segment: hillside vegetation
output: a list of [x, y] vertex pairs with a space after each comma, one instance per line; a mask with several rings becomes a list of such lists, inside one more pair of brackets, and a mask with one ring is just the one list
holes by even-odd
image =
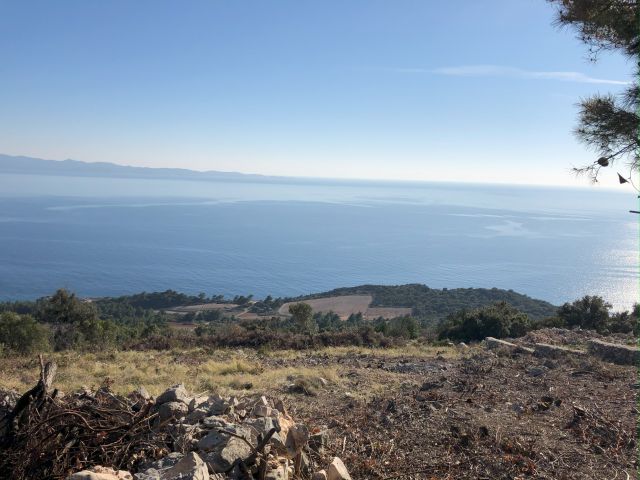
[[[303, 349], [344, 346], [389, 347], [403, 345], [411, 341], [427, 343], [437, 340], [473, 342], [488, 336], [500, 338], [524, 336], [529, 330], [550, 327], [590, 329], [605, 335], [613, 333], [638, 333], [640, 308], [637, 304], [632, 311], [611, 312], [611, 305], [599, 297], [587, 296], [557, 308], [514, 292], [477, 289], [433, 290], [419, 284], [393, 287], [367, 286], [336, 290], [313, 297], [334, 301], [342, 296], [320, 297], [329, 294], [370, 291], [366, 299], [392, 310], [389, 304], [402, 305], [411, 308], [411, 314], [405, 310], [390, 316], [369, 317], [365, 311], [341, 316], [335, 311], [314, 311], [308, 297], [288, 302], [287, 315], [277, 313], [286, 300], [267, 297], [259, 302], [250, 302], [251, 296], [235, 297], [230, 304], [220, 296], [190, 296], [171, 291], [139, 294], [125, 297], [88, 300], [62, 289], [51, 296], [32, 301], [0, 303], [0, 356], [6, 353], [28, 354], [40, 351], [111, 349], [154, 350], [202, 347], [216, 348]], [[171, 309], [183, 304], [222, 306], [226, 309], [172, 313]], [[255, 306], [262, 312], [251, 317], [243, 317]], [[543, 306], [548, 315], [541, 319]]]
[[512, 290], [477, 288], [434, 289], [422, 284], [408, 284], [394, 286], [372, 285], [339, 288], [326, 292], [290, 299], [286, 301], [300, 301], [306, 299], [346, 295], [373, 295], [372, 307], [400, 307], [411, 308], [415, 317], [427, 317], [435, 320], [439, 320], [459, 311], [479, 308], [498, 302], [505, 302], [522, 312], [527, 314], [532, 320], [538, 320], [556, 315], [557, 307], [546, 301], [535, 299]]

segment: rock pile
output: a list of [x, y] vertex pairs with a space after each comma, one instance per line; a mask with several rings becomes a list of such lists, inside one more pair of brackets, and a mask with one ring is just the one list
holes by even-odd
[[283, 402], [264, 397], [224, 397], [219, 395], [205, 396], [190, 395], [183, 385], [176, 385], [163, 392], [154, 402], [144, 390], [138, 391], [129, 396], [129, 400], [140, 407], [144, 404], [151, 404], [154, 431], [163, 432], [170, 441], [164, 454], [157, 460], [144, 462], [138, 466], [135, 473], [113, 470], [99, 466], [72, 474], [67, 480], [197, 480], [246, 479], [285, 480], [297, 478], [307, 478], [333, 480], [349, 480], [350, 476], [343, 462], [337, 456], [323, 469], [314, 467], [323, 457], [317, 453], [322, 451], [326, 442], [322, 432], [309, 432], [306, 426], [295, 422], [287, 412]]

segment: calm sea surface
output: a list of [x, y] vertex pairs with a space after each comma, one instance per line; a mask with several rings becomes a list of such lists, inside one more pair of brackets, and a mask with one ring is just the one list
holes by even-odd
[[514, 290], [558, 304], [588, 294], [602, 295], [617, 308], [627, 308], [638, 299], [638, 217], [626, 212], [637, 206], [634, 195], [594, 189], [566, 189], [454, 184], [344, 183], [269, 183], [153, 180], [11, 175], [0, 175], [0, 299], [35, 298], [64, 286], [86, 296], [97, 296], [172, 289], [191, 293], [289, 296], [366, 283], [381, 284], [424, 283], [431, 287], [496, 287]]

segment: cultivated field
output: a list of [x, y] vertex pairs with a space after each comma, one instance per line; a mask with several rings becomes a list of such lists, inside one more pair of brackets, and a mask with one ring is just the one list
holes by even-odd
[[217, 303], [208, 303], [206, 304], [191, 305], [185, 306], [174, 307], [164, 310], [168, 313], [193, 313], [197, 312], [218, 310], [227, 311], [231, 311], [239, 306], [235, 304]]
[[[319, 312], [324, 313], [333, 312], [340, 316], [341, 319], [346, 319], [352, 314], [362, 313], [366, 319], [371, 319], [376, 318], [381, 316], [387, 318], [392, 318], [412, 313], [410, 308], [380, 307], [369, 307], [373, 299], [371, 295], [346, 295], [304, 300], [303, 302], [309, 304], [312, 308], [314, 313]], [[292, 303], [287, 303], [281, 306], [278, 313], [282, 315], [288, 315], [289, 307]]]

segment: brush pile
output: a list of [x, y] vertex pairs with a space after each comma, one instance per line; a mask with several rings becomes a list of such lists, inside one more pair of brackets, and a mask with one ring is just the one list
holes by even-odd
[[[308, 430], [304, 425], [294, 422], [282, 402], [264, 397], [229, 398], [216, 395], [191, 395], [181, 384], [172, 387], [153, 400], [143, 388], [125, 397], [114, 394], [106, 382], [95, 393], [88, 390], [64, 396], [52, 387], [56, 366], [51, 363], [44, 365], [41, 359], [41, 379], [35, 387], [20, 397], [9, 393], [0, 393], [0, 478], [23, 480], [65, 479], [74, 480], [193, 480], [250, 479], [283, 480], [305, 478], [337, 480], [351, 479], [341, 459], [327, 457], [323, 449], [323, 433]], [[323, 465], [329, 465], [323, 471], [318, 467]]]

